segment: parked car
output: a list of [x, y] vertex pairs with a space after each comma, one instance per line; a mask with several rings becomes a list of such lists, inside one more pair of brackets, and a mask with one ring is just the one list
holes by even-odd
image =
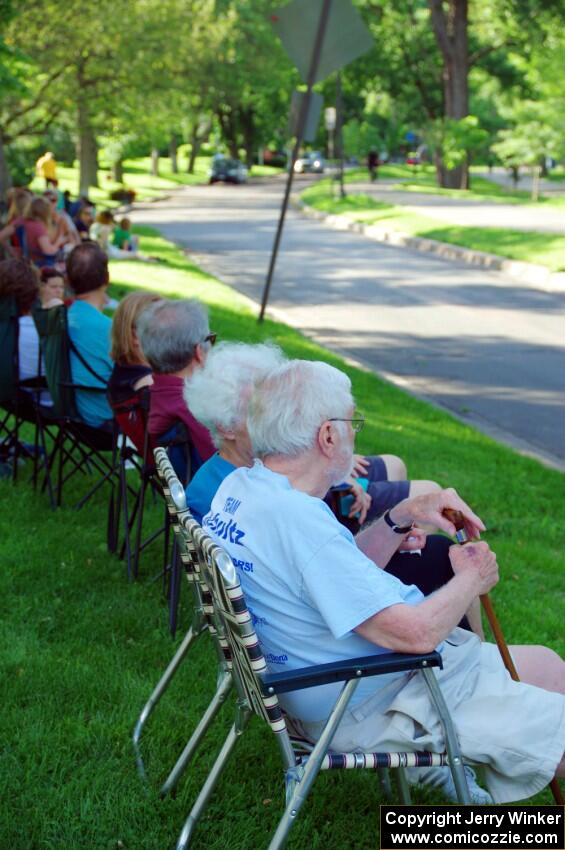
[[244, 163], [239, 160], [225, 157], [224, 155], [215, 155], [213, 158], [209, 176], [209, 183], [211, 184], [222, 181], [229, 183], [239, 184], [247, 182], [248, 174], [248, 170]]
[[294, 169], [294, 173], [323, 173], [325, 169], [325, 163], [323, 155], [319, 152], [310, 152], [301, 157], [297, 158], [295, 162]]

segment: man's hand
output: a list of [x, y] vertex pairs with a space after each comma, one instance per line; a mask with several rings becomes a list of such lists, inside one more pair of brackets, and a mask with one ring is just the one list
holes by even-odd
[[428, 493], [405, 500], [396, 505], [390, 512], [390, 516], [394, 523], [400, 527], [414, 523], [433, 527], [443, 531], [454, 537], [456, 530], [453, 524], [442, 513], [445, 508], [450, 508], [462, 512], [465, 522], [465, 530], [470, 540], [480, 538], [480, 533], [485, 530], [485, 526], [480, 519], [459, 496], [454, 489], [450, 488], [438, 492]]
[[369, 460], [365, 457], [358, 454], [353, 454], [353, 462], [352, 475], [355, 477], [364, 477], [369, 468], [370, 464]]
[[485, 541], [463, 545], [454, 545], [450, 547], [449, 554], [451, 564], [455, 574], [469, 572], [473, 573], [478, 582], [477, 595], [487, 594], [492, 587], [498, 583], [499, 575], [496, 556]]
[[348, 480], [354, 500], [351, 506], [348, 516], [352, 519], [358, 512], [359, 514], [358, 520], [360, 525], [364, 523], [371, 504], [371, 496], [365, 491], [361, 485], [352, 479]]

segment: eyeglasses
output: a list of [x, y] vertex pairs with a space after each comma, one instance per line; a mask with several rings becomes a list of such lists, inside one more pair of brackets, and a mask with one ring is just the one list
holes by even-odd
[[203, 342], [209, 342], [211, 346], [214, 346], [216, 342], [217, 337], [217, 333], [210, 333], [204, 338]]
[[350, 422], [353, 430], [355, 433], [359, 433], [362, 429], [365, 423], [365, 417], [361, 414], [356, 411], [357, 415], [352, 418], [331, 418], [326, 421], [337, 421]]

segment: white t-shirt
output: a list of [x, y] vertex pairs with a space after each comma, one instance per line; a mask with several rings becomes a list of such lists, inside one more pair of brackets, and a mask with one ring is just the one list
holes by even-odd
[[[19, 379], [24, 380], [37, 377], [44, 374], [43, 361], [39, 359], [39, 355], [40, 347], [39, 338], [33, 318], [29, 315], [19, 317], [18, 349], [19, 371]], [[52, 406], [52, 400], [50, 395], [46, 390], [41, 392], [39, 399], [42, 406]]]
[[[222, 483], [202, 524], [215, 540], [228, 551], [236, 567], [268, 667], [272, 672], [289, 670], [388, 651], [364, 639], [352, 630], [371, 616], [392, 605], [403, 603], [416, 604], [424, 597], [414, 585], [408, 586], [379, 568], [358, 549], [350, 532], [339, 523], [323, 501], [292, 488], [287, 478], [268, 469], [258, 460], [254, 467], [236, 469]], [[319, 721], [327, 717], [343, 685], [339, 683], [294, 692], [280, 696], [282, 705], [291, 715], [306, 721]], [[400, 688], [406, 680], [405, 673], [361, 679], [350, 704], [351, 708], [396, 679]]]

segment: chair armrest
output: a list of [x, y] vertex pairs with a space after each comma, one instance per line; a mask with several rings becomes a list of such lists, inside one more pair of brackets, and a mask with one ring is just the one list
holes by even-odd
[[364, 657], [340, 661], [274, 674], [267, 674], [261, 677], [264, 694], [282, 693], [326, 684], [378, 675], [415, 670], [431, 666], [442, 668], [443, 664], [441, 656], [437, 651], [425, 654], [383, 653]]

